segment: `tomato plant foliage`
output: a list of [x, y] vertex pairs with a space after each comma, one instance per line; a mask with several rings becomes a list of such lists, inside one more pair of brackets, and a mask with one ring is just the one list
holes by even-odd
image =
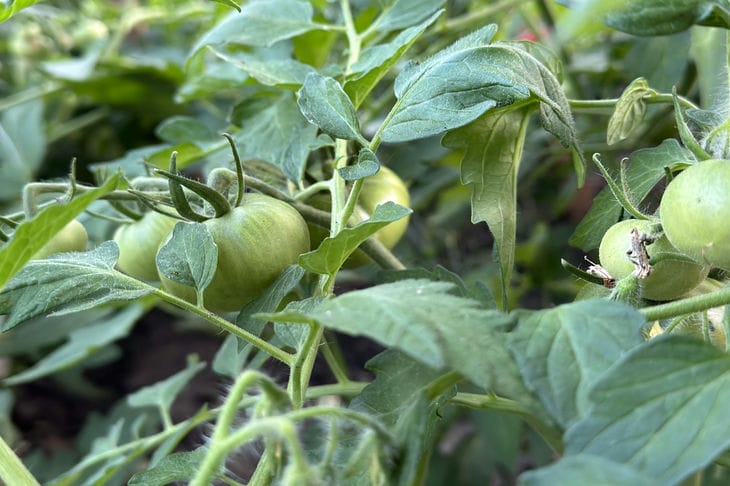
[[[725, 1], [457, 2], [410, 0], [324, 2], [313, 0], [93, 2], [0, 2], [0, 92], [0, 381], [0, 479], [6, 484], [297, 484], [377, 485], [484, 484], [723, 484], [730, 479], [728, 322], [726, 189], [730, 186], [730, 73], [727, 54], [730, 7]], [[76, 401], [76, 429], [35, 427], [39, 411], [56, 405], [25, 406], [40, 389], [63, 389], [64, 402]], [[60, 246], [69, 226], [79, 238]]]

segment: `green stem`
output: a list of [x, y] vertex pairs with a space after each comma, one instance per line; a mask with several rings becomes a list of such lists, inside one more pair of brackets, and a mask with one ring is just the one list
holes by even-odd
[[484, 395], [468, 393], [458, 393], [455, 397], [451, 399], [451, 403], [471, 408], [492, 410], [507, 413], [518, 416], [522, 419], [536, 431], [556, 453], [561, 454], [563, 449], [561, 433], [554, 428], [544, 423], [540, 420], [527, 408], [518, 402], [494, 395]]
[[357, 32], [351, 10], [349, 0], [340, 0], [340, 4], [344, 21], [348, 43], [349, 51], [347, 63], [345, 70], [346, 75], [350, 73], [353, 65], [357, 62], [360, 56], [361, 44], [361, 38]]
[[171, 304], [193, 313], [224, 330], [244, 340], [290, 367], [294, 364], [295, 355], [288, 353], [257, 336], [239, 327], [214, 313], [166, 292], [161, 289], [155, 288], [153, 293], [163, 300]]
[[730, 304], [730, 287], [725, 287], [716, 291], [701, 295], [687, 298], [653, 306], [637, 309], [649, 321], [660, 320], [678, 316], [707, 310], [715, 307], [719, 307]]
[[308, 388], [306, 392], [306, 399], [315, 399], [327, 396], [334, 396], [353, 397], [359, 395], [362, 391], [370, 383], [364, 382], [351, 382], [326, 385], [313, 386]]
[[[335, 353], [330, 344], [329, 340], [335, 338], [331, 335], [325, 337], [322, 341], [322, 348], [323, 356], [338, 383], [346, 384], [350, 382], [345, 363], [342, 357], [341, 353]], [[335, 347], [338, 349], [335, 342]]]
[[[620, 99], [616, 98], [613, 99], [589, 100], [576, 100], [574, 99], [568, 100], [571, 110], [578, 111], [613, 110]], [[652, 95], [647, 95], [643, 100], [648, 104], [673, 104], [673, 99], [671, 94], [666, 94], [659, 93]], [[698, 109], [698, 106], [694, 104], [691, 100], [681, 96], [677, 96], [678, 101], [681, 106], [686, 109]]]
[[213, 479], [217, 476], [218, 471], [229, 452], [225, 443], [238, 410], [238, 406], [242, 399], [247, 389], [256, 384], [264, 376], [258, 371], [244, 371], [236, 380], [227, 397], [217, 421], [211, 440], [211, 447], [200, 465], [196, 475], [190, 484], [194, 486], [205, 486], [213, 483]]
[[34, 486], [39, 484], [35, 478], [27, 469], [20, 459], [0, 436], [0, 477], [6, 485], [23, 485]]
[[302, 345], [291, 368], [288, 387], [291, 400], [295, 409], [301, 408], [308, 383], [309, 375], [306, 368], [311, 360], [310, 355], [316, 358], [317, 350], [317, 344], [321, 339], [321, 326], [314, 323], [310, 323], [306, 340]]

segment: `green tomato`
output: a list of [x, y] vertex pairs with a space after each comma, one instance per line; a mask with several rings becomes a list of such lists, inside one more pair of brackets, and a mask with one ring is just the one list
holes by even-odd
[[[661, 301], [676, 299], [697, 286], [706, 277], [709, 270], [708, 266], [684, 260], [667, 258], [659, 261], [652, 268], [651, 274], [646, 278], [640, 280], [642, 298]], [[599, 248], [599, 257], [601, 264], [613, 278], [619, 280], [629, 275], [634, 271], [635, 267], [627, 255], [631, 241], [631, 230], [636, 227], [640, 234], [649, 233], [652, 224], [649, 220], [632, 220], [620, 221], [614, 225], [605, 233]], [[650, 259], [660, 254], [680, 254], [663, 235], [653, 243], [646, 246]]]
[[[379, 171], [374, 175], [364, 179], [358, 201], [358, 207], [353, 214], [350, 223], [355, 224], [367, 220], [374, 211], [377, 206], [390, 201], [406, 207], [410, 207], [410, 198], [408, 190], [402, 179], [394, 171], [382, 165]], [[373, 235], [390, 250], [397, 244], [406, 232], [409, 223], [410, 215], [391, 223], [381, 229]], [[309, 228], [313, 247], [317, 247], [330, 233], [319, 225], [310, 224]], [[364, 252], [357, 250], [348, 259], [345, 266], [351, 268], [364, 265], [372, 261]], [[310, 205], [327, 211], [331, 211], [331, 202], [329, 196], [317, 195], [308, 201]]]
[[33, 256], [33, 259], [43, 259], [53, 254], [65, 252], [76, 252], [85, 251], [88, 240], [88, 234], [83, 224], [76, 220], [73, 220], [65, 226], [47, 243]]
[[[245, 305], [260, 295], [279, 275], [286, 267], [297, 262], [299, 255], [310, 250], [310, 240], [307, 224], [298, 212], [287, 203], [262, 194], [246, 193], [243, 198], [241, 204], [222, 217], [211, 219], [205, 222], [218, 249], [218, 258], [216, 271], [211, 283], [204, 292], [204, 304], [206, 308], [218, 312], [232, 312], [241, 310]], [[195, 292], [193, 288], [174, 282], [160, 275], [164, 289], [191, 302], [195, 301]]]
[[156, 265], [156, 254], [161, 242], [169, 235], [178, 220], [154, 211], [149, 211], [141, 219], [133, 223], [121, 226], [116, 230], [113, 239], [118, 244], [120, 253], [117, 265], [119, 270], [137, 279], [145, 281], [155, 281], [159, 280]]
[[725, 270], [730, 270], [730, 197], [730, 161], [720, 160], [706, 160], [689, 167], [677, 176], [667, 187], [662, 197], [659, 212], [664, 232], [671, 243], [679, 250], [699, 262], [705, 262]]

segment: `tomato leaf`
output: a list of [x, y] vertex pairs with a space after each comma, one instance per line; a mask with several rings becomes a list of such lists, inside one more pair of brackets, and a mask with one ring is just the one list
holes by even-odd
[[138, 472], [132, 476], [127, 484], [130, 486], [163, 486], [178, 482], [184, 482], [195, 476], [208, 451], [208, 447], [202, 446], [192, 451], [186, 452], [178, 452], [168, 455], [161, 459], [157, 465], [146, 470]]
[[359, 60], [353, 66], [345, 84], [344, 89], [356, 107], [360, 106], [374, 87], [423, 33], [444, 11], [440, 10], [418, 25], [409, 28], [401, 32], [389, 42], [382, 44], [371, 45], [363, 49]]
[[316, 24], [312, 22], [313, 12], [312, 5], [308, 2], [293, 0], [255, 0], [244, 5], [241, 13], [232, 12], [222, 21], [218, 23], [201, 37], [192, 49], [190, 57], [206, 45], [217, 45], [236, 44], [254, 46], [270, 46], [278, 41], [290, 38], [316, 28]]
[[315, 273], [333, 276], [347, 259], [358, 247], [361, 243], [391, 222], [396, 221], [410, 214], [412, 210], [391, 202], [387, 202], [378, 206], [368, 220], [362, 222], [351, 228], [344, 228], [335, 238], [327, 237], [316, 250], [300, 255], [299, 264], [307, 270]]
[[612, 145], [629, 137], [632, 132], [640, 125], [644, 118], [646, 111], [646, 106], [645, 97], [654, 93], [644, 78], [637, 78], [625, 88], [614, 108], [614, 112], [609, 120], [607, 131], [607, 144]]
[[346, 166], [338, 169], [339, 175], [344, 179], [348, 181], [352, 181], [368, 177], [377, 173], [380, 167], [380, 163], [375, 153], [366, 147], [364, 147], [359, 151], [356, 164], [350, 166]]
[[[651, 190], [665, 175], [664, 168], [686, 163], [691, 160], [688, 152], [674, 139], [666, 139], [658, 146], [635, 151], [631, 156], [625, 172], [625, 185], [631, 189], [634, 202], [638, 204], [648, 195]], [[579, 224], [568, 242], [584, 251], [589, 251], [598, 247], [605, 231], [620, 219], [622, 208], [613, 196], [609, 188], [604, 188], [594, 200], [590, 210]]]
[[206, 362], [200, 362], [196, 356], [189, 356], [187, 362], [186, 368], [167, 378], [151, 385], [146, 386], [127, 396], [126, 401], [130, 406], [139, 408], [144, 407], [154, 407], [160, 410], [169, 410], [173, 402], [185, 387], [205, 366]]
[[157, 254], [156, 261], [159, 272], [166, 278], [178, 283], [195, 288], [200, 299], [216, 273], [218, 257], [218, 249], [206, 225], [202, 223], [178, 222], [174, 226], [171, 238], [161, 246]]
[[306, 77], [301, 88], [297, 93], [299, 108], [308, 121], [312, 123], [333, 137], [350, 140], [358, 140], [363, 145], [367, 145], [367, 141], [361, 136], [359, 123], [354, 106], [340, 84], [333, 78], [323, 76], [317, 73], [310, 73]]
[[627, 351], [643, 343], [643, 338], [640, 332], [645, 320], [641, 314], [625, 304], [604, 300], [587, 300], [559, 306], [555, 308], [521, 315], [517, 328], [510, 334], [509, 347], [513, 353], [527, 385], [537, 396], [553, 419], [565, 428], [585, 415], [589, 406], [588, 393], [591, 387], [605, 371]]
[[703, 341], [682, 337], [671, 336], [666, 338], [655, 338], [625, 355], [594, 384], [589, 396], [591, 407], [588, 414], [566, 433], [566, 454], [592, 454], [633, 466], [663, 484], [676, 484], [709, 463], [730, 445], [730, 423], [727, 419], [727, 405], [730, 401], [730, 356]]
[[311, 150], [331, 144], [332, 140], [325, 135], [318, 136], [316, 126], [309, 123], [301, 113], [292, 93], [285, 92], [272, 98], [268, 96], [253, 97], [236, 106], [231, 116], [233, 122], [243, 129], [233, 134], [238, 146], [242, 158], [259, 159], [267, 162], [279, 168], [290, 179], [297, 182], [302, 180], [307, 159]]
[[198, 119], [190, 116], [181, 116], [177, 115], [166, 119], [156, 127], [155, 133], [159, 139], [171, 144], [180, 144], [193, 141], [220, 141], [220, 137], [213, 132], [209, 126]]
[[[127, 336], [137, 321], [146, 311], [146, 307], [140, 304], [132, 304], [105, 318], [96, 320], [72, 331], [68, 335], [68, 341], [23, 371], [4, 379], [3, 384], [10, 386], [28, 382], [77, 365], [108, 345]], [[19, 332], [26, 327], [20, 327]], [[37, 328], [34, 332], [39, 332]]]
[[519, 486], [562, 486], [568, 484], [589, 484], [597, 486], [602, 485], [608, 486], [622, 484], [637, 486], [658, 486], [663, 483], [657, 481], [653, 478], [641, 474], [638, 470], [627, 465], [614, 462], [605, 458], [586, 454], [565, 457], [559, 461], [549, 466], [526, 472], [519, 477]]
[[33, 180], [43, 160], [45, 153], [47, 136], [44, 124], [44, 106], [40, 98], [8, 108], [0, 113], [0, 176], [0, 201], [13, 201], [20, 197], [23, 185]]
[[21, 10], [31, 6], [35, 4], [39, 0], [11, 0], [2, 3], [6, 6], [0, 8], [0, 23], [3, 22], [19, 12]]
[[300, 86], [304, 81], [307, 75], [316, 72], [312, 67], [292, 59], [260, 59], [253, 55], [245, 53], [226, 54], [212, 47], [207, 48], [222, 60], [243, 71], [263, 85], [270, 86], [279, 86], [283, 87], [294, 86]]
[[119, 254], [117, 244], [109, 240], [93, 250], [81, 253], [61, 253], [44, 260], [35, 260], [28, 263], [6, 286], [0, 293], [0, 314], [7, 314], [8, 318], [3, 326], [3, 332], [19, 324], [33, 318], [46, 315], [61, 315], [88, 309], [105, 303], [134, 300], [145, 295], [151, 294], [155, 288], [113, 269]]
[[515, 363], [505, 348], [499, 330], [513, 322], [511, 317], [496, 311], [481, 309], [476, 301], [455, 296], [450, 293], [454, 288], [452, 284], [425, 280], [405, 280], [394, 283], [380, 285], [363, 290], [352, 291], [322, 303], [315, 311], [305, 315], [327, 327], [346, 334], [367, 336], [389, 346], [397, 347], [413, 358], [430, 367], [438, 369], [451, 367], [476, 384], [487, 389], [497, 389], [511, 397], [525, 395]]
[[396, 30], [411, 26], [423, 21], [444, 4], [446, 0], [387, 0], [383, 5], [383, 11], [379, 17], [374, 21], [370, 29], [381, 32]]
[[521, 109], [503, 109], [489, 112], [467, 126], [455, 130], [447, 134], [442, 141], [445, 146], [463, 150], [464, 154], [461, 164], [461, 183], [472, 185], [471, 204], [471, 223], [486, 222], [494, 237], [501, 271], [502, 291], [502, 301], [506, 303], [506, 290], [510, 285], [514, 262], [517, 212], [517, 179], [527, 127], [531, 111], [528, 106]]
[[454, 387], [435, 397], [428, 397], [427, 386], [443, 374], [425, 366], [420, 362], [397, 350], [390, 349], [376, 356], [367, 363], [366, 367], [375, 374], [375, 378], [350, 404], [351, 409], [372, 415], [384, 423], [389, 430], [393, 430], [400, 450], [398, 464], [391, 474], [398, 479], [392, 484], [413, 484], [420, 459], [432, 450], [437, 424], [441, 420], [437, 409], [457, 391]]
[[609, 26], [627, 33], [644, 36], [654, 36], [670, 34], [683, 31], [695, 24], [730, 28], [727, 3], [723, 1], [703, 0], [609, 0], [594, 1], [580, 0], [564, 0], [560, 3], [569, 4], [575, 11], [569, 18], [569, 35], [578, 35], [583, 33], [586, 21], [597, 18], [601, 19]]
[[101, 187], [90, 190], [76, 197], [68, 203], [46, 207], [37, 214], [34, 218], [23, 223], [17, 228], [9, 243], [0, 250], [0, 290], [20, 269], [27, 262], [67, 224], [88, 207], [91, 203], [116, 189], [121, 177], [117, 174], [108, 179]]

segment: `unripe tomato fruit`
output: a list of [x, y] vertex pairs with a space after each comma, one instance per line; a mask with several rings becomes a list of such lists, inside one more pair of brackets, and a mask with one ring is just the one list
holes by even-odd
[[701, 263], [706, 261], [712, 265], [730, 271], [730, 192], [730, 161], [720, 160], [706, 160], [689, 167], [679, 174], [667, 187], [662, 197], [659, 212], [664, 232], [671, 243], [679, 250]]
[[116, 230], [113, 238], [119, 247], [119, 258], [116, 266], [123, 272], [137, 279], [145, 281], [155, 281], [159, 280], [156, 264], [156, 254], [161, 242], [169, 235], [178, 220], [154, 211], [149, 211], [141, 219], [133, 223], [121, 226]]
[[[377, 173], [364, 179], [358, 201], [358, 208], [354, 211], [350, 223], [355, 224], [367, 220], [378, 205], [391, 201], [406, 207], [410, 207], [410, 198], [407, 186], [395, 172], [382, 165]], [[378, 239], [386, 248], [391, 249], [400, 241], [407, 229], [410, 215], [389, 224], [375, 233], [374, 237]], [[311, 246], [316, 247], [330, 234], [327, 230], [318, 225], [310, 224]], [[364, 265], [372, 261], [364, 252], [357, 250], [348, 259], [345, 266], [351, 268]], [[307, 202], [313, 206], [327, 211], [331, 211], [331, 202], [328, 196], [316, 195]]]
[[88, 234], [83, 224], [76, 220], [73, 220], [65, 226], [33, 256], [33, 259], [42, 259], [54, 254], [64, 252], [76, 252], [85, 251], [88, 240]]
[[[204, 221], [218, 249], [218, 258], [216, 272], [204, 295], [205, 308], [219, 312], [232, 312], [241, 310], [245, 305], [260, 295], [279, 275], [289, 265], [296, 263], [300, 254], [309, 251], [310, 242], [307, 224], [299, 213], [287, 203], [262, 194], [246, 193], [240, 205], [221, 217]], [[193, 288], [172, 281], [160, 275], [163, 288], [172, 293], [191, 302], [195, 302], [195, 292]]]
[[[640, 280], [642, 298], [662, 301], [676, 299], [696, 287], [706, 277], [709, 270], [709, 266], [682, 260], [663, 259], [654, 265], [650, 275], [646, 278]], [[619, 280], [631, 274], [636, 267], [629, 259], [626, 251], [630, 249], [631, 239], [631, 230], [636, 227], [640, 234], [649, 233], [651, 226], [651, 221], [630, 219], [614, 224], [605, 234], [599, 248], [599, 257], [601, 265], [606, 269], [613, 278]], [[663, 235], [653, 243], [645, 246], [650, 258], [662, 253], [671, 253], [680, 254]]]

